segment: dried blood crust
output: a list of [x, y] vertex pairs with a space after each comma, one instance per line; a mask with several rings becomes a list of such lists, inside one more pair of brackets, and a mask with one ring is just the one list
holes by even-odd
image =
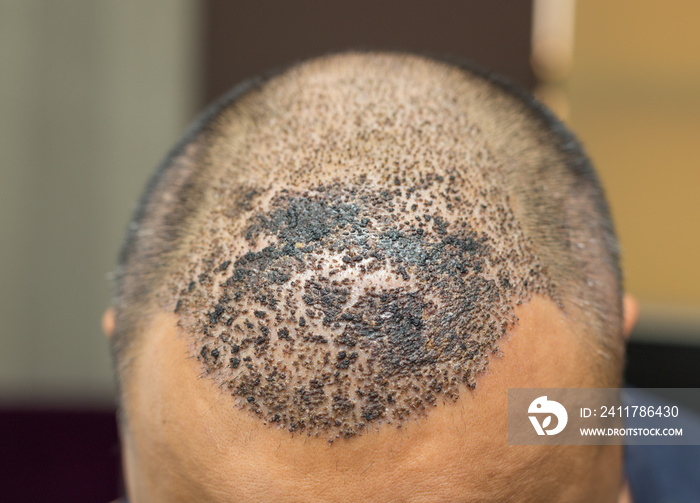
[[458, 106], [457, 70], [420, 60], [398, 66], [394, 58], [377, 59], [358, 71], [351, 61], [334, 65], [312, 62], [268, 83], [245, 103], [245, 112], [233, 111], [219, 120], [210, 148], [210, 191], [187, 240], [186, 252], [171, 273], [160, 304], [175, 311], [205, 374], [261, 420], [285, 429], [336, 438], [360, 434], [367, 425], [386, 423], [400, 426], [407, 418], [422, 414], [439, 399], [456, 400], [461, 384], [473, 388], [507, 328], [517, 321], [512, 309], [536, 292], [554, 297], [554, 289], [514, 215], [501, 162], [491, 151], [475, 117]]

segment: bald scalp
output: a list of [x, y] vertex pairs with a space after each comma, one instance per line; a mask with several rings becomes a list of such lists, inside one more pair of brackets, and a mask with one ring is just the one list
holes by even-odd
[[152, 185], [123, 252], [117, 304], [117, 364], [126, 367], [139, 346], [131, 343], [140, 321], [156, 309], [174, 312], [205, 377], [215, 380], [236, 405], [281, 428], [334, 438], [354, 436], [375, 423], [401, 426], [407, 419], [423, 415], [440, 400], [456, 400], [463, 386], [473, 388], [498, 348], [498, 341], [517, 321], [513, 309], [536, 294], [547, 296], [586, 327], [603, 381], [615, 380], [621, 352], [619, 333], [619, 274], [615, 239], [598, 182], [574, 138], [545, 112], [484, 77], [450, 65], [404, 54], [346, 54], [313, 60], [253, 86], [219, 106], [176, 151]]

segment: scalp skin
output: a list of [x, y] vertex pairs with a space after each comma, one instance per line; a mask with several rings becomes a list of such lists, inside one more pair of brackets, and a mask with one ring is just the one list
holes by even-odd
[[214, 380], [235, 405], [284, 430], [334, 438], [354, 436], [369, 426], [390, 423], [399, 428], [407, 418], [421, 416], [440, 400], [455, 401], [460, 384], [473, 389], [506, 330], [518, 322], [512, 310], [536, 293], [549, 298], [573, 321], [579, 324], [602, 386], [618, 386], [623, 352], [621, 332], [621, 283], [616, 240], [603, 194], [591, 165], [573, 135], [537, 103], [492, 78], [452, 65], [404, 54], [350, 53], [316, 59], [293, 67], [269, 79], [244, 85], [215, 105], [173, 151], [152, 179], [131, 225], [116, 274], [116, 323], [112, 347], [118, 380], [127, 384], [133, 359], [139, 357], [149, 319], [162, 310], [175, 313], [205, 376]]
[[175, 148], [151, 180], [129, 230], [115, 277], [114, 333], [111, 343], [121, 395], [120, 426], [131, 502], [223, 501], [613, 501], [621, 483], [622, 449], [617, 446], [508, 446], [506, 436], [509, 387], [613, 387], [619, 385], [622, 367], [621, 286], [617, 244], [603, 194], [590, 163], [573, 135], [539, 104], [493, 78], [466, 68], [403, 54], [351, 53], [317, 59], [241, 86], [212, 107]]
[[186, 237], [183, 255], [167, 275], [167, 287], [159, 297], [161, 307], [175, 311], [206, 376], [216, 380], [223, 391], [262, 420], [288, 430], [333, 438], [357, 435], [369, 424], [389, 423], [399, 427], [410, 417], [423, 414], [440, 399], [456, 400], [460, 384], [474, 388], [500, 338], [517, 320], [512, 310], [536, 292], [556, 299], [555, 290], [513, 211], [507, 172], [479, 125], [480, 107], [465, 107], [465, 102], [488, 97], [488, 89], [452, 67], [416, 58], [347, 56], [304, 64], [270, 81], [216, 118], [205, 146], [206, 190]]

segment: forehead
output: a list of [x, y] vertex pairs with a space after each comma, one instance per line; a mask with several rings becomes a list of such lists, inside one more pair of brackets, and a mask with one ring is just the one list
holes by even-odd
[[221, 119], [208, 151], [207, 196], [190, 231], [181, 260], [176, 260], [160, 299], [162, 308], [175, 311], [203, 372], [231, 397], [231, 405], [247, 409], [263, 423], [332, 440], [355, 435], [380, 422], [399, 426], [433, 408], [441, 399], [456, 400], [460, 386], [473, 387], [507, 328], [517, 320], [512, 309], [535, 293], [553, 295], [553, 289], [511, 207], [506, 174], [478, 126], [454, 101], [460, 73], [443, 65], [416, 62], [397, 67], [403, 74], [378, 81], [381, 72], [396, 65], [393, 59], [379, 60], [357, 72], [347, 61], [333, 72], [304, 67], [281, 82], [273, 81], [242, 104], [246, 108]]
[[[526, 387], [568, 387], [585, 385], [586, 362], [556, 307], [547, 301], [534, 300], [538, 313], [518, 311], [521, 322], [502, 345], [504, 357], [495, 359], [475, 391], [464, 390], [457, 403], [439, 405], [429, 417], [405, 424], [401, 429], [383, 427], [349, 439], [341, 439], [331, 445], [320, 439], [266, 427], [249, 415], [231, 408], [212, 381], [197, 377], [198, 363], [187, 356], [189, 351], [172, 315], [157, 316], [135, 364], [126, 404], [129, 420], [127, 473], [132, 492], [136, 486], [166, 496], [151, 501], [183, 501], [206, 494], [209, 501], [247, 500], [280, 501], [291, 499], [350, 501], [470, 501], [478, 496], [484, 501], [519, 501], [530, 480], [542, 482], [531, 493], [535, 501], [561, 490], [556, 480], [575, 485], [566, 474], [576, 470], [584, 484], [600, 457], [591, 451], [574, 453], [563, 449], [553, 452], [507, 445], [507, 388], [515, 381]], [[598, 474], [603, 484], [611, 474]], [[541, 344], [528, 343], [536, 334]]]

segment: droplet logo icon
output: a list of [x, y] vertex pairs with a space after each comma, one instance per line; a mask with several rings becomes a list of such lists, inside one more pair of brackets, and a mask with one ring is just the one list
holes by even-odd
[[[566, 409], [559, 402], [552, 400], [548, 400], [546, 396], [542, 396], [535, 399], [530, 405], [528, 409], [528, 414], [537, 414], [528, 416], [538, 435], [555, 435], [561, 432], [566, 426], [568, 419], [568, 415]], [[557, 419], [556, 427], [548, 429], [552, 421], [554, 415]], [[537, 416], [548, 414], [543, 419], [541, 425]]]

